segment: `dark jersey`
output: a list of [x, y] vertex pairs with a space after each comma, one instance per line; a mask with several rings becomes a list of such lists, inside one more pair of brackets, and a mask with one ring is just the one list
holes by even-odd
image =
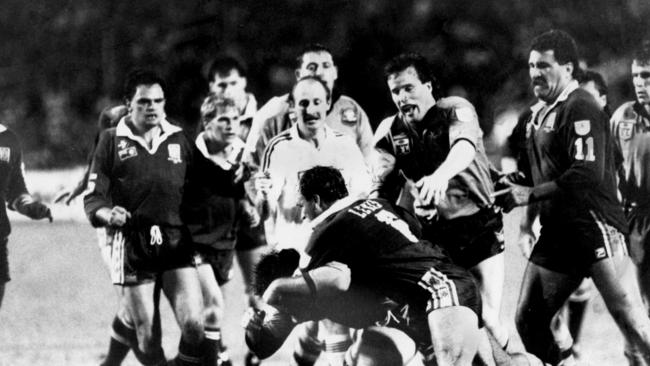
[[6, 208], [7, 203], [11, 209], [11, 205], [20, 195], [28, 193], [26, 187], [22, 170], [22, 154], [20, 144], [15, 134], [2, 125], [0, 125], [0, 197], [2, 202], [0, 209], [0, 240], [9, 235], [11, 228], [8, 220]]
[[387, 201], [382, 199], [362, 200], [351, 203], [351, 200], [341, 200], [334, 205], [324, 214], [322, 222], [317, 221], [306, 251], [312, 257], [307, 269], [312, 269], [334, 261], [344, 263], [350, 268], [352, 275], [352, 286], [361, 287], [390, 298], [400, 303], [406, 303], [424, 308], [429, 294], [418, 283], [429, 269], [441, 264], [445, 265], [450, 262], [441, 249], [425, 241], [418, 240], [419, 228], [415, 219]]
[[[493, 191], [493, 184], [490, 171], [490, 164], [485, 153], [482, 139], [483, 135], [473, 106], [467, 100], [457, 97], [442, 98], [425, 115], [422, 121], [415, 123], [406, 123], [397, 115], [384, 120], [378, 128], [375, 136], [376, 148], [385, 154], [392, 155], [395, 159], [394, 173], [401, 170], [407, 178], [417, 181], [423, 177], [432, 174], [446, 159], [453, 145], [462, 140], [468, 141], [476, 148], [476, 156], [468, 167], [450, 180], [446, 199], [436, 208], [445, 218], [452, 218], [476, 212], [476, 207], [481, 208], [489, 206], [494, 201], [490, 196]], [[390, 197], [390, 194], [381, 196]]]
[[[235, 245], [239, 215], [238, 206], [239, 200], [244, 198], [244, 187], [242, 182], [234, 183], [236, 167], [228, 169], [217, 164], [209, 159], [202, 133], [197, 136], [196, 144], [199, 149], [195, 152], [193, 169], [188, 175], [188, 180], [183, 203], [183, 220], [189, 229], [193, 242], [197, 244], [208, 245], [216, 249], [222, 250], [233, 249]], [[243, 142], [238, 150], [243, 149]]]
[[161, 122], [161, 134], [154, 138], [151, 150], [141, 138], [133, 135], [124, 117], [117, 126], [102, 133], [93, 158], [90, 174], [88, 192], [84, 199], [86, 213], [92, 224], [96, 226], [100, 225], [95, 216], [96, 211], [104, 207], [122, 206], [131, 213], [128, 225], [142, 227], [154, 225], [171, 226], [182, 226], [180, 210], [187, 169], [193, 157], [193, 146], [187, 139], [180, 128], [173, 125], [166, 121]]
[[579, 88], [576, 82], [567, 87], [554, 104], [547, 106], [541, 102], [531, 108], [533, 112], [527, 127], [527, 153], [530, 166], [529, 175], [535, 185], [555, 181], [560, 189], [553, 197], [540, 203], [540, 218], [542, 225], [551, 223], [589, 223], [593, 221], [589, 211], [597, 212], [608, 223], [625, 234], [627, 230], [621, 205], [617, 198], [616, 188], [615, 145], [608, 127], [608, 118], [589, 93]]

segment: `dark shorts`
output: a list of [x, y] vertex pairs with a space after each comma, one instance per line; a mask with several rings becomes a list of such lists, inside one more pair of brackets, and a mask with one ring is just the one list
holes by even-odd
[[195, 248], [196, 251], [195, 256], [195, 262], [197, 266], [204, 265], [210, 265], [217, 281], [220, 286], [228, 282], [232, 277], [234, 255], [235, 251], [232, 249], [216, 249], [206, 245], [197, 244]]
[[255, 249], [266, 245], [266, 239], [264, 227], [264, 224], [262, 223], [252, 228], [248, 222], [242, 222], [237, 230], [236, 245], [235, 247], [237, 251], [247, 251]]
[[119, 285], [128, 286], [146, 283], [155, 282], [158, 275], [166, 271], [181, 268], [195, 266], [194, 259], [194, 251], [189, 243], [187, 233], [179, 227], [162, 227], [155, 225], [150, 227], [142, 228], [107, 229], [107, 238], [111, 245], [111, 266], [110, 270], [113, 283]]
[[618, 255], [628, 255], [628, 249], [625, 237], [619, 230], [608, 224], [595, 212], [589, 210], [589, 216], [575, 222], [546, 224], [542, 226], [539, 239], [531, 254], [530, 261], [540, 266], [553, 271], [579, 277], [589, 277], [591, 266], [598, 261]]
[[473, 267], [484, 260], [503, 252], [505, 248], [504, 241], [502, 214], [490, 208], [486, 208], [472, 215], [448, 220], [440, 218], [431, 224], [426, 224], [423, 228], [423, 238], [437, 244], [441, 245], [447, 252], [452, 261], [464, 268], [468, 269]]
[[639, 267], [640, 271], [643, 273], [650, 271], [650, 253], [646, 252], [650, 249], [650, 212], [645, 212], [631, 211], [627, 216], [629, 224], [629, 248], [630, 256]]
[[8, 238], [6, 237], [0, 237], [0, 283], [5, 283], [10, 281], [9, 271], [8, 256], [8, 248], [7, 250]]

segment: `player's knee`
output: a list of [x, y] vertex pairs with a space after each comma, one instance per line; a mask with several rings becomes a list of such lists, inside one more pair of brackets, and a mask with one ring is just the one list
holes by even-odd
[[223, 309], [215, 304], [211, 304], [206, 307], [203, 312], [203, 320], [205, 326], [217, 327], [220, 325], [224, 315]]
[[192, 343], [196, 344], [202, 341], [204, 333], [204, 327], [203, 322], [199, 319], [192, 318], [182, 321], [179, 325], [181, 329], [182, 336], [188, 343]]

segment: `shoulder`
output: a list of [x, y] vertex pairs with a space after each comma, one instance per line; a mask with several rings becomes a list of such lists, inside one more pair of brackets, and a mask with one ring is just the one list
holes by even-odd
[[354, 100], [354, 99], [346, 95], [340, 95], [340, 97], [334, 102], [334, 106], [338, 107], [339, 108], [350, 108], [355, 109], [355, 111], [363, 110], [359, 104], [359, 103]]
[[581, 88], [578, 88], [569, 94], [564, 104], [566, 109], [573, 109], [590, 111], [594, 110], [598, 111], [601, 110], [593, 96]]
[[636, 119], [638, 115], [634, 109], [635, 101], [629, 101], [624, 103], [616, 109], [612, 115], [611, 120], [617, 122], [624, 120], [632, 119]]
[[453, 96], [450, 97], [442, 98], [436, 102], [436, 107], [445, 112], [453, 114], [454, 118], [461, 121], [469, 121], [478, 120], [478, 117], [474, 107], [469, 101], [461, 97]]
[[1, 124], [0, 125], [0, 136], [7, 141], [18, 142], [18, 140], [17, 136], [12, 130]]
[[288, 98], [288, 94], [285, 95], [273, 97], [266, 102], [255, 114], [255, 119], [266, 121], [267, 120], [284, 115], [288, 111], [289, 107]]
[[128, 113], [128, 108], [124, 105], [117, 105], [119, 106], [108, 107], [102, 110], [100, 114], [98, 123], [100, 130], [103, 130], [112, 127], [116, 126], [119, 121], [123, 117]]

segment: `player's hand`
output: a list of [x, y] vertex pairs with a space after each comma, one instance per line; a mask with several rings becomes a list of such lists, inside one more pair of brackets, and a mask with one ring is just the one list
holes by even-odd
[[514, 207], [527, 205], [529, 203], [530, 197], [532, 191], [532, 187], [528, 187], [510, 183], [510, 191], [505, 194], [503, 198], [503, 204], [502, 209], [507, 213], [511, 211]]
[[65, 203], [66, 205], [70, 205], [71, 201], [73, 200], [83, 192], [84, 188], [83, 186], [78, 186], [73, 189], [67, 189], [60, 192], [56, 195], [54, 199], [54, 203]]
[[254, 177], [254, 186], [256, 191], [258, 192], [258, 196], [260, 195], [266, 198], [270, 192], [272, 187], [272, 182], [268, 174], [269, 173], [259, 172]]
[[537, 240], [534, 234], [531, 230], [521, 228], [519, 235], [518, 242], [523, 255], [527, 260], [530, 256], [533, 248]]
[[245, 180], [246, 176], [245, 168], [244, 164], [238, 164], [234, 166], [233, 182], [236, 184], [239, 183], [244, 180]]
[[25, 204], [23, 208], [23, 213], [30, 218], [35, 220], [39, 220], [47, 218], [52, 223], [53, 219], [50, 208], [40, 202], [35, 201], [30, 203]]
[[120, 227], [125, 225], [126, 221], [131, 218], [131, 213], [124, 208], [120, 206], [115, 206], [111, 209], [110, 216], [108, 222], [110, 226]]
[[243, 224], [247, 225], [251, 227], [257, 227], [262, 222], [261, 217], [256, 207], [252, 204], [246, 199], [240, 201], [241, 213], [243, 217]]
[[449, 182], [449, 179], [444, 177], [436, 171], [432, 175], [425, 176], [415, 183], [415, 184], [419, 191], [419, 198], [423, 205], [439, 204], [445, 197]]

